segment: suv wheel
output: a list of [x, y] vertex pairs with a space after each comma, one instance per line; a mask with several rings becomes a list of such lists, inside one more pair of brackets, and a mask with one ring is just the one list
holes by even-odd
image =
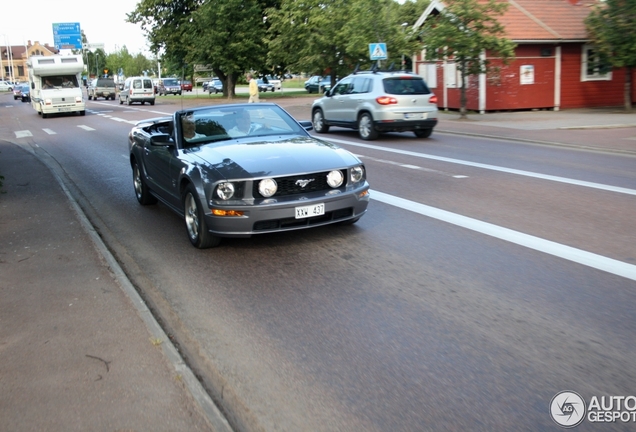
[[433, 129], [431, 128], [427, 128], [429, 129], [425, 129], [415, 130], [414, 133], [418, 138], [427, 138], [431, 136]]
[[358, 132], [360, 137], [364, 140], [375, 140], [378, 136], [378, 132], [374, 128], [373, 123], [373, 119], [369, 113], [364, 113], [359, 116], [358, 121]]
[[312, 119], [313, 126], [315, 131], [318, 133], [327, 133], [329, 130], [329, 126], [325, 124], [324, 117], [323, 113], [321, 109], [316, 109], [313, 114]]

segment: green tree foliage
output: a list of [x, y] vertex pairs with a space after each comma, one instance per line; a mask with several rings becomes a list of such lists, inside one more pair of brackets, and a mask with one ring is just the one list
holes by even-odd
[[601, 55], [605, 59], [615, 68], [626, 67], [626, 73], [624, 87], [624, 105], [626, 110], [632, 110], [631, 90], [632, 86], [632, 72], [636, 64], [636, 0], [607, 0], [603, 3], [597, 5], [586, 19], [585, 22], [590, 38]]
[[[302, 71], [320, 75], [330, 74], [332, 78], [347, 75], [358, 63], [363, 67], [371, 65], [368, 48], [370, 43], [383, 42], [387, 44], [389, 59], [387, 63], [400, 62], [403, 54], [409, 55], [417, 49], [417, 41], [411, 37], [410, 27], [424, 9], [429, 0], [409, 1], [402, 5], [392, 0], [281, 0], [279, 7], [267, 10], [268, 23], [270, 21], [268, 63], [273, 64], [285, 64], [291, 71]], [[415, 10], [419, 5], [420, 11]]]
[[[498, 56], [504, 64], [508, 64], [514, 57], [515, 44], [504, 37], [505, 29], [496, 19], [507, 10], [508, 3], [500, 0], [489, 0], [485, 2], [477, 0], [447, 0], [445, 9], [437, 16], [428, 17], [421, 29], [420, 37], [426, 49], [426, 58], [432, 60], [442, 57], [453, 58], [461, 75], [464, 78], [485, 73], [494, 68], [487, 59], [481, 57], [482, 52], [487, 51], [492, 55]], [[460, 97], [460, 118], [466, 118], [466, 85], [462, 83]]]

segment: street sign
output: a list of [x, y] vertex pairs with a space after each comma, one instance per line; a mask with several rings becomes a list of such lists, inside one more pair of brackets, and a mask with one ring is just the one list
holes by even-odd
[[58, 49], [82, 49], [82, 41], [81, 36], [80, 23], [53, 23], [54, 46]]
[[388, 58], [386, 46], [386, 43], [374, 43], [369, 44], [370, 60], [384, 60]]
[[105, 44], [103, 43], [87, 43], [83, 44], [83, 49], [91, 51], [99, 49], [104, 50]]

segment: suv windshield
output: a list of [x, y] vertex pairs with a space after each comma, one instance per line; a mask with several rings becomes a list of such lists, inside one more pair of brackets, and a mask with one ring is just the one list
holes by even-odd
[[413, 95], [420, 94], [430, 94], [431, 92], [425, 83], [423, 79], [415, 78], [409, 78], [397, 77], [395, 78], [388, 78], [383, 80], [384, 91], [388, 94], [398, 95], [403, 94]]
[[164, 79], [163, 81], [163, 85], [166, 86], [177, 86], [179, 85], [176, 79]]

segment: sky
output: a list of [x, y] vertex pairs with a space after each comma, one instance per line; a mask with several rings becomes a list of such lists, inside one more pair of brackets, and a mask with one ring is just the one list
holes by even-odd
[[100, 2], [91, 2], [83, 3], [76, 0], [50, 0], [46, 2], [39, 2], [36, 8], [32, 4], [26, 14], [13, 11], [8, 13], [6, 8], [0, 15], [0, 45], [23, 45], [29, 41], [33, 42], [38, 41], [43, 45], [47, 43], [54, 47], [53, 23], [70, 23], [79, 22], [81, 29], [85, 34], [89, 43], [103, 43], [105, 52], [109, 53], [117, 51], [125, 45], [130, 53], [134, 55], [138, 53], [149, 55], [146, 41], [140, 26], [126, 22], [126, 13], [132, 12], [135, 8], [138, 0], [108, 0]]

